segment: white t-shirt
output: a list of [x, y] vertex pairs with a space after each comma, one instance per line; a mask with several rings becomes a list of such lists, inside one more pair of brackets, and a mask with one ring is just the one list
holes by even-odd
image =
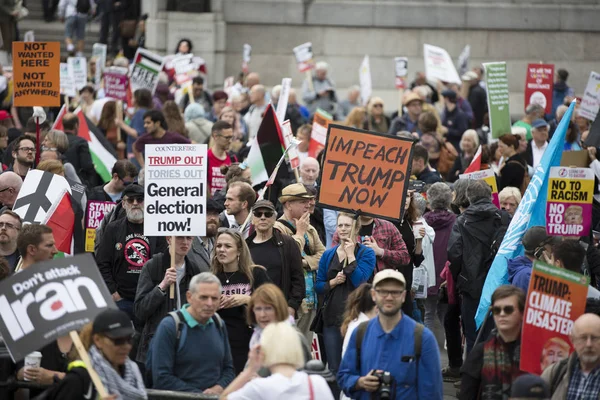
[[[247, 383], [242, 389], [230, 394], [227, 398], [231, 400], [310, 400], [308, 376], [307, 373], [297, 371], [290, 379], [278, 373], [265, 378], [257, 378]], [[310, 380], [312, 384], [313, 392], [315, 400], [334, 400], [333, 396], [327, 383], [323, 377], [316, 375], [311, 375]]]

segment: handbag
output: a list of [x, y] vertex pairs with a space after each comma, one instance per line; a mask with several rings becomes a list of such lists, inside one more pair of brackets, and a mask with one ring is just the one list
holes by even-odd
[[317, 334], [322, 334], [324, 326], [324, 312], [326, 308], [332, 293], [335, 289], [335, 286], [328, 294], [325, 298], [322, 306], [318, 309], [314, 318], [310, 326], [310, 331], [311, 331]]
[[120, 33], [122, 38], [129, 39], [135, 37], [136, 30], [137, 28], [138, 20], [124, 20], [119, 23], [119, 27]]
[[449, 173], [453, 166], [455, 161], [458, 156], [458, 153], [452, 144], [442, 139], [440, 142], [440, 155], [438, 160], [437, 169], [443, 178]]

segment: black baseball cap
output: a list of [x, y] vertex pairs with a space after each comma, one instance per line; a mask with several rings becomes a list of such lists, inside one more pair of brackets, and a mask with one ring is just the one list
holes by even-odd
[[141, 185], [134, 183], [131, 184], [127, 186], [126, 186], [123, 192], [122, 196], [125, 197], [125, 196], [130, 197], [144, 197], [144, 189]]
[[125, 312], [114, 309], [107, 309], [96, 316], [93, 323], [92, 334], [101, 334], [113, 339], [125, 337], [133, 335], [135, 331], [131, 320]]
[[221, 213], [224, 209], [224, 208], [221, 203], [211, 198], [208, 198], [206, 202], [206, 208], [207, 212], [213, 211], [217, 213]]
[[526, 254], [533, 255], [537, 248], [544, 245], [549, 244], [553, 244], [559, 240], [558, 238], [548, 235], [546, 231], [546, 227], [542, 226], [533, 226], [528, 229], [523, 236], [522, 241], [523, 246]]
[[531, 374], [527, 374], [521, 376], [514, 380], [511, 387], [511, 398], [528, 399], [550, 399], [550, 391], [548, 386], [542, 378], [536, 375]]

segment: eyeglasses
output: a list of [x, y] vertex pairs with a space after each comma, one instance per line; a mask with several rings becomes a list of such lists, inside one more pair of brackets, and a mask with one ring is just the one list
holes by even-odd
[[589, 339], [593, 344], [597, 344], [600, 340], [600, 336], [592, 335], [586, 335], [582, 336], [578, 336], [573, 338], [573, 341], [578, 344], [582, 344], [587, 343]]
[[274, 214], [274, 212], [272, 211], [254, 211], [253, 213], [256, 218], [261, 218], [264, 216], [267, 218], [271, 218]]
[[384, 298], [385, 298], [391, 295], [394, 298], [399, 298], [404, 291], [405, 290], [390, 290], [376, 289], [375, 291], [376, 293]]
[[233, 135], [229, 136], [224, 136], [220, 134], [218, 134], [216, 135], [228, 141], [231, 141], [233, 139]]
[[373, 107], [376, 108], [382, 108], [383, 106], [383, 104], [374, 104]]
[[497, 316], [504, 312], [505, 315], [510, 315], [515, 311], [515, 307], [511, 305], [502, 307], [498, 306], [494, 306], [492, 307], [492, 311], [493, 315]]
[[29, 152], [36, 152], [36, 148], [32, 147], [21, 147], [17, 149], [20, 151]]
[[18, 228], [12, 224], [5, 222], [0, 222], [0, 229], [6, 227], [6, 229], [12, 229], [19, 230], [19, 228]]
[[138, 196], [127, 197], [126, 201], [128, 204], [132, 204], [135, 202], [139, 203], [143, 203], [144, 201], [144, 197]]
[[130, 336], [118, 338], [111, 338], [107, 336], [110, 341], [116, 346], [121, 346], [132, 343], [133, 336]]

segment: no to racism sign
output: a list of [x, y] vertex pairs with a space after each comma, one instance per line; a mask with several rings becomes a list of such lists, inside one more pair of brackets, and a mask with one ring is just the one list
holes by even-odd
[[592, 204], [594, 188], [594, 175], [592, 169], [586, 168], [551, 167], [548, 188], [546, 215], [546, 226], [548, 234], [554, 236], [588, 236], [591, 227], [592, 213]]

